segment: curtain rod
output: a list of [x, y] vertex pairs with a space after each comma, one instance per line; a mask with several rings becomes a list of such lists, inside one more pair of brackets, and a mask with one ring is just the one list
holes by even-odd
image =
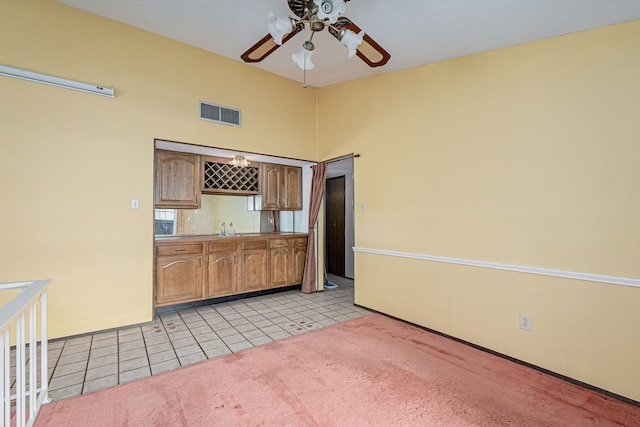
[[327, 163], [327, 164], [336, 162], [350, 158], [358, 158], [362, 155], [358, 154], [353, 154], [345, 156], [344, 156], [328, 160], [323, 163]]

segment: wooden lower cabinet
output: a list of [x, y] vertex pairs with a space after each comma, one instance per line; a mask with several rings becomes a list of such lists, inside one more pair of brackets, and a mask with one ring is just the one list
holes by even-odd
[[221, 241], [196, 243], [162, 243], [156, 245], [155, 296], [155, 306], [161, 306], [195, 301], [300, 284], [305, 265], [307, 237], [278, 237], [264, 238], [226, 238]]
[[211, 298], [236, 294], [237, 290], [238, 264], [237, 263], [237, 242], [223, 242], [221, 243], [213, 243], [208, 245], [208, 271], [206, 297]]
[[291, 261], [289, 269], [289, 284], [301, 284], [303, 276], [306, 259], [307, 249], [307, 237], [303, 238], [297, 238], [291, 239], [292, 252]]
[[269, 253], [266, 239], [261, 240], [242, 242], [242, 246], [241, 285], [240, 290], [244, 292], [249, 292], [267, 289], [269, 285]]
[[203, 244], [196, 245], [178, 245], [170, 247], [157, 248], [155, 279], [156, 283], [155, 296], [155, 305], [159, 306], [199, 300], [203, 298], [204, 271], [203, 266]]
[[288, 273], [290, 260], [289, 248], [285, 247], [283, 248], [271, 249], [271, 280], [270, 287], [276, 287], [287, 286], [290, 282]]
[[271, 288], [301, 284], [306, 256], [306, 252], [307, 238], [285, 238], [281, 239], [272, 239], [270, 243], [271, 245]]
[[290, 258], [289, 239], [270, 239], [271, 256], [270, 263], [271, 263], [270, 270], [271, 276], [270, 287], [280, 287], [289, 285], [289, 274], [288, 274], [290, 262]]

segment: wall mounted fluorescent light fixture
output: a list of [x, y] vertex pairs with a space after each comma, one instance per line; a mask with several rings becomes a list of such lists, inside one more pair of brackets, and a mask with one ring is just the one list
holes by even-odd
[[115, 97], [115, 87], [104, 87], [75, 81], [48, 75], [29, 71], [2, 65], [0, 65], [0, 75], [46, 84], [63, 88], [70, 89], [113, 98]]

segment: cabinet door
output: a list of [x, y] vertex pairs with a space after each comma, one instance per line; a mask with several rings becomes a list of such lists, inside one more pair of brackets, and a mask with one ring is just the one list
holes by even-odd
[[298, 167], [285, 167], [285, 186], [284, 190], [286, 195], [286, 202], [283, 209], [292, 210], [302, 210], [302, 170]]
[[242, 271], [241, 276], [242, 278], [241, 291], [246, 292], [267, 289], [269, 284], [269, 268], [268, 255], [269, 253], [267, 249], [246, 249], [242, 251]]
[[179, 303], [202, 299], [203, 295], [203, 256], [200, 254], [190, 254], [192, 255], [170, 256], [159, 256], [156, 258], [155, 297], [155, 302], [157, 306]]
[[278, 210], [281, 206], [281, 198], [285, 196], [281, 193], [282, 187], [282, 183], [284, 179], [282, 168], [280, 165], [268, 164], [262, 164], [262, 180], [261, 184], [262, 202], [262, 210]]
[[271, 249], [270, 259], [271, 263], [271, 287], [276, 287], [287, 286], [289, 283], [289, 254], [290, 252], [288, 247], [281, 247], [279, 248]]
[[289, 270], [289, 282], [296, 285], [301, 284], [303, 276], [305, 263], [306, 259], [306, 239], [294, 239], [293, 244], [291, 264]]
[[237, 268], [236, 259], [237, 254], [234, 250], [233, 252], [215, 252], [209, 254], [208, 263], [208, 277], [207, 298], [229, 295], [236, 293], [236, 280], [237, 276], [236, 272]]
[[199, 155], [158, 150], [156, 153], [155, 176], [155, 206], [158, 208], [196, 209], [200, 207], [200, 178], [201, 164]]

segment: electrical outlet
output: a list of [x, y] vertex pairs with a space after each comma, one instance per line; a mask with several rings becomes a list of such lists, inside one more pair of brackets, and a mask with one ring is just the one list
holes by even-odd
[[140, 204], [139, 199], [135, 198], [133, 198], [131, 199], [130, 208], [133, 210], [138, 210], [140, 207], [139, 202]]
[[532, 323], [531, 316], [527, 314], [520, 314], [519, 321], [520, 329], [522, 329], [528, 331], [532, 331]]

